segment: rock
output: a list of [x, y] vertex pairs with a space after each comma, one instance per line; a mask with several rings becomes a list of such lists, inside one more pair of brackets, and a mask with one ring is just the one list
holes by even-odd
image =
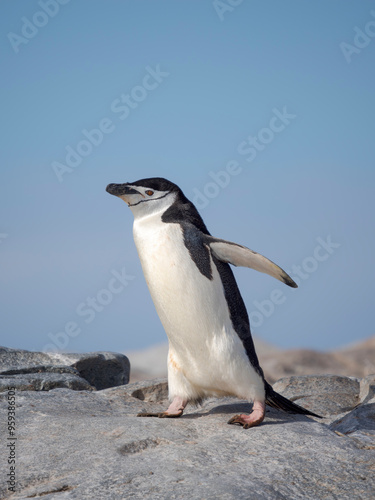
[[160, 402], [168, 400], [168, 383], [167, 378], [163, 378], [159, 379], [149, 380], [131, 384], [125, 388], [126, 393], [133, 397], [138, 399], [142, 401], [153, 402]]
[[77, 370], [71, 367], [61, 366], [36, 366], [34, 367], [17, 369], [4, 370], [0, 376], [0, 392], [7, 391], [9, 387], [13, 387], [18, 391], [25, 391], [29, 390], [38, 391], [46, 391], [57, 388], [68, 388], [74, 390], [93, 390], [94, 388], [83, 378], [82, 378]]
[[[324, 421], [300, 415], [291, 415], [268, 408], [263, 425], [248, 430], [226, 424], [229, 418], [239, 412], [250, 412], [251, 404], [232, 398], [208, 399], [199, 407], [189, 406], [181, 419], [136, 418], [139, 411], [163, 411], [166, 407], [166, 380], [158, 380], [115, 387], [97, 391], [74, 391], [59, 388], [46, 392], [16, 391], [16, 490], [11, 500], [40, 497], [46, 500], [58, 498], [71, 499], [187, 499], [246, 499], [269, 500], [286, 498], [321, 499], [372, 499], [375, 486], [373, 467], [375, 459], [374, 404], [362, 403], [357, 408], [339, 415], [332, 414]], [[319, 397], [328, 400], [338, 391], [354, 400], [356, 390], [357, 401], [361, 384], [357, 380], [328, 377], [292, 377], [274, 384], [302, 404], [304, 397]], [[0, 421], [7, 421], [7, 394], [3, 392], [0, 396]], [[11, 494], [4, 479], [0, 484], [0, 498], [8, 498]], [[5, 479], [8, 465], [4, 459], [2, 473]]]
[[342, 435], [348, 435], [358, 441], [360, 446], [366, 449], [375, 449], [375, 403], [363, 404], [349, 413], [334, 421], [329, 427], [336, 432]]
[[[129, 383], [130, 365], [128, 358], [123, 354], [107, 352], [96, 352], [80, 355], [79, 359], [72, 364], [79, 372], [81, 376], [87, 380], [92, 385], [99, 390], [111, 387], [123, 385]], [[73, 359], [77, 355], [71, 355]]]
[[375, 374], [371, 375], [370, 375], [360, 381], [360, 393], [359, 398], [361, 403], [365, 403], [374, 402], [375, 404]]
[[[108, 352], [97, 352], [81, 354], [75, 353], [52, 353], [36, 352], [0, 347], [0, 385], [6, 383], [1, 381], [1, 377], [9, 374], [16, 375], [23, 374], [25, 377], [17, 377], [19, 390], [50, 390], [45, 388], [41, 389], [37, 387], [68, 387], [75, 390], [95, 388], [99, 390], [129, 383], [130, 365], [128, 358], [123, 354]], [[74, 375], [83, 380], [81, 384], [72, 376], [65, 386], [62, 375], [60, 384], [57, 376], [51, 376], [51, 366], [55, 367], [61, 374], [65, 373]], [[39, 372], [41, 374], [33, 377], [34, 382], [30, 382], [30, 377], [24, 375]], [[69, 370], [76, 369], [73, 373]]]
[[65, 374], [45, 373], [37, 373], [33, 374], [0, 376], [0, 391], [2, 392], [7, 391], [9, 387], [12, 387], [19, 391], [48, 391], [57, 388], [66, 388], [74, 390], [92, 390], [94, 389], [87, 381], [80, 377], [75, 375], [64, 373]]
[[17, 349], [13, 349], [4, 347], [0, 347], [0, 372], [5, 371], [13, 369], [17, 369], [21, 367], [31, 367], [55, 364], [56, 363], [51, 363], [51, 359], [49, 355], [43, 352], [33, 352], [25, 350]]
[[357, 379], [353, 379], [348, 377], [342, 377], [334, 375], [319, 375], [315, 376], [305, 376], [284, 378], [275, 383], [273, 387], [279, 393], [291, 400], [315, 413], [322, 415], [335, 415], [353, 409], [359, 402], [360, 383]]

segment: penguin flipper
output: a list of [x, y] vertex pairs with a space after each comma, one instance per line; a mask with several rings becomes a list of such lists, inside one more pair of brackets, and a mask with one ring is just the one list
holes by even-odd
[[270, 260], [262, 255], [248, 248], [235, 243], [209, 236], [207, 236], [207, 242], [214, 256], [221, 261], [237, 266], [248, 267], [267, 274], [296, 289], [298, 286], [290, 276], [282, 269]]

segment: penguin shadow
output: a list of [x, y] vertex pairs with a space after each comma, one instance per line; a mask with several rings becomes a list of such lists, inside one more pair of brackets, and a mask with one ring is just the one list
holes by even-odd
[[[194, 420], [201, 417], [213, 415], [224, 415], [232, 416], [236, 414], [248, 414], [252, 412], [253, 404], [246, 402], [241, 402], [235, 403], [231, 402], [218, 405], [206, 410], [204, 408], [184, 415], [180, 418], [188, 420]], [[296, 420], [305, 422], [314, 421], [313, 419], [301, 414], [295, 414], [283, 412], [267, 406], [265, 418], [261, 425], [263, 426], [270, 425], [294, 423]]]

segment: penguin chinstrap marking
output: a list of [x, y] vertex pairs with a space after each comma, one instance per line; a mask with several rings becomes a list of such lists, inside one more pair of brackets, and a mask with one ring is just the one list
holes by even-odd
[[228, 423], [241, 425], [245, 428], [256, 426], [264, 420], [266, 404], [284, 411], [319, 417], [275, 392], [265, 379], [256, 354], [250, 330], [249, 318], [230, 265], [249, 267], [268, 274], [292, 287], [297, 287], [294, 281], [278, 266], [263, 256], [243, 246], [211, 236], [196, 208], [185, 196], [178, 186], [163, 178], [149, 178], [130, 183], [107, 185], [107, 192], [119, 197], [127, 203], [134, 215], [133, 235], [145, 278], [158, 314], [169, 340], [168, 369], [168, 381], [170, 406], [163, 413], [142, 413], [137, 416], [180, 417], [189, 402], [196, 403], [207, 397], [216, 396], [233, 396], [253, 402], [252, 413], [233, 416]]

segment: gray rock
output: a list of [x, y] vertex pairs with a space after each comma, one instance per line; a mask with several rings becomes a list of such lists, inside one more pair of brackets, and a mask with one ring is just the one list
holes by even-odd
[[[260, 500], [287, 499], [372, 499], [375, 486], [373, 471], [375, 448], [354, 433], [362, 433], [370, 440], [372, 430], [373, 404], [362, 404], [356, 409], [334, 418], [337, 422], [328, 426], [322, 421], [299, 415], [290, 415], [268, 408], [264, 424], [249, 431], [226, 423], [235, 413], [251, 411], [251, 404], [231, 398], [206, 400], [200, 407], [188, 406], [185, 414], [177, 419], [136, 418], [139, 411], [160, 411], [166, 408], [166, 380], [160, 380], [153, 383], [133, 384], [96, 391], [73, 391], [66, 389], [55, 389], [48, 392], [16, 392], [16, 490], [11, 499], [42, 497], [46, 500], [59, 498], [70, 499], [208, 499], [244, 499], [255, 498]], [[293, 377], [291, 388], [283, 380], [284, 393], [303, 388], [302, 394], [313, 396], [313, 387], [320, 388], [320, 396], [329, 399], [332, 393], [322, 391], [334, 380], [297, 380]], [[7, 461], [3, 460], [0, 496], [6, 498], [11, 495], [6, 486]], [[6, 392], [0, 395], [0, 421], [6, 421], [7, 405]], [[351, 418], [357, 426], [345, 435]], [[350, 394], [354, 387], [349, 382], [346, 386]], [[344, 383], [338, 385], [344, 390]]]
[[20, 367], [31, 367], [47, 365], [51, 365], [51, 359], [49, 355], [45, 353], [41, 352], [33, 352], [25, 350], [17, 349], [13, 349], [0, 346], [0, 373], [7, 370], [16, 369]]
[[273, 388], [282, 395], [313, 412], [323, 416], [336, 415], [354, 408], [359, 402], [360, 382], [356, 379], [347, 377], [332, 375], [317, 375], [315, 376], [294, 376], [281, 379], [274, 384]]
[[129, 383], [130, 365], [128, 358], [123, 354], [107, 352], [95, 352], [82, 355], [80, 355], [79, 359], [72, 364], [79, 372], [81, 376], [87, 380], [92, 385], [99, 390], [111, 387], [123, 385]]
[[375, 404], [375, 374], [373, 374], [366, 377], [360, 381], [360, 391], [359, 398], [361, 403], [365, 403], [374, 402]]
[[160, 379], [148, 380], [134, 383], [129, 385], [125, 388], [126, 393], [133, 397], [138, 399], [142, 401], [153, 402], [163, 402], [168, 400], [168, 383], [167, 378], [162, 378]]
[[51, 365], [39, 366], [35, 366], [6, 369], [0, 372], [0, 392], [7, 391], [9, 387], [13, 387], [20, 391], [24, 390], [45, 391], [60, 387], [69, 388], [73, 390], [91, 390], [95, 389], [81, 376], [77, 369], [69, 366], [55, 366]]
[[38, 365], [36, 366], [26, 367], [22, 367], [4, 370], [1, 370], [0, 373], [2, 375], [16, 375], [21, 374], [42, 373], [57, 373], [61, 374], [65, 373], [69, 373], [80, 376], [78, 370], [72, 367], [68, 366], [60, 365], [62, 366], [56, 365]]
[[38, 373], [30, 373], [10, 375], [0, 375], [0, 392], [7, 391], [9, 387], [13, 387], [18, 391], [48, 391], [57, 388], [66, 388], [79, 391], [82, 390], [93, 390], [94, 388], [84, 379], [78, 375], [65, 372], [59, 373], [44, 372]]
[[359, 445], [366, 449], [375, 449], [375, 403], [363, 404], [356, 408], [348, 414], [341, 416], [330, 425], [330, 429], [341, 435], [348, 435], [352, 438], [356, 439], [359, 443]]
[[[0, 375], [12, 375], [37, 373], [45, 373], [45, 387], [52, 383], [51, 387], [69, 387], [76, 390], [88, 389], [93, 387], [99, 390], [129, 383], [130, 365], [128, 358], [123, 354], [107, 352], [97, 352], [81, 354], [75, 353], [52, 353], [36, 352], [0, 347]], [[69, 369], [75, 369], [74, 374], [84, 379], [86, 385], [75, 384], [72, 378], [67, 386], [63, 384], [63, 376], [60, 377], [62, 381], [60, 385], [53, 386], [53, 380], [57, 381], [57, 377], [50, 376], [51, 366], [58, 367], [59, 373], [72, 373]], [[19, 382], [19, 390], [40, 390], [38, 380], [43, 380], [43, 375], [35, 377], [34, 389], [29, 389], [29, 378], [24, 377], [25, 383]]]

